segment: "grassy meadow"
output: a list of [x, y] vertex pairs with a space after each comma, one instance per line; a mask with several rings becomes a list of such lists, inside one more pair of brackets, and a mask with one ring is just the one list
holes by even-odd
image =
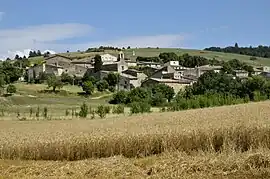
[[[89, 98], [84, 97], [77, 94], [83, 91], [81, 87], [69, 85], [63, 87], [58, 94], [51, 93], [47, 93], [41, 92], [47, 89], [47, 85], [41, 84], [34, 84], [16, 83], [17, 92], [13, 95], [8, 97], [0, 97], [0, 101], [2, 104], [0, 107], [0, 116], [3, 110], [5, 114], [0, 119], [7, 120], [17, 120], [18, 111], [20, 113], [20, 117], [30, 118], [30, 111], [32, 107], [34, 117], [37, 110], [40, 107], [40, 115], [41, 117], [45, 106], [48, 110], [48, 117], [53, 118], [61, 119], [65, 117], [66, 110], [69, 110], [69, 117], [71, 117], [71, 110], [73, 109], [79, 112], [81, 104], [85, 103], [89, 106], [96, 107], [100, 104], [108, 104], [109, 99], [112, 94], [107, 92], [102, 93], [100, 92], [96, 92]], [[36, 120], [35, 118], [32, 120]]]
[[156, 113], [133, 116], [113, 117], [109, 119], [99, 120], [30, 121], [0, 121], [0, 175], [4, 178], [111, 178], [231, 178], [270, 178], [270, 150], [270, 128], [269, 124], [270, 108], [270, 101], [253, 103], [231, 106], [163, 113]]

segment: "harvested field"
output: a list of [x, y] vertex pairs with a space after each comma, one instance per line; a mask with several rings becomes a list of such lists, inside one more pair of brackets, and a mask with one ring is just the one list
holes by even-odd
[[15, 178], [27, 178], [31, 177], [36, 178], [114, 178], [178, 178], [233, 178], [270, 178], [270, 161], [269, 156], [270, 150], [270, 101], [265, 102], [253, 103], [231, 106], [166, 113], [156, 113], [118, 118], [116, 117], [105, 120], [29, 121], [0, 121], [0, 169], [0, 176]]

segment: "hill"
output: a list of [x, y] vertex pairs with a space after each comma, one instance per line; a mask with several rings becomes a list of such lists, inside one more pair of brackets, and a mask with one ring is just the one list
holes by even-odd
[[[167, 48], [138, 48], [136, 49], [127, 49], [123, 50], [126, 58], [130, 58], [131, 60], [135, 60], [137, 56], [149, 57], [154, 56], [158, 56], [160, 53], [165, 52], [173, 52], [177, 54], [178, 55], [182, 55], [186, 53], [187, 53], [193, 56], [201, 56], [209, 59], [213, 59], [214, 58], [218, 60], [222, 60], [227, 61], [233, 59], [237, 59], [243, 62], [245, 62], [249, 64], [257, 66], [266, 65], [270, 65], [270, 59], [268, 58], [257, 57], [257, 60], [250, 60], [251, 56], [237, 54], [218, 52], [207, 51], [201, 50], [189, 49]], [[117, 50], [107, 50], [104, 52], [89, 52], [91, 53], [77, 52], [61, 53], [59, 54], [64, 55], [73, 58], [83, 58], [91, 56], [93, 56], [96, 54], [100, 54], [109, 53], [113, 55], [117, 56], [118, 52]], [[42, 61], [45, 58], [41, 57], [35, 57], [33, 58], [29, 58], [32, 62], [33, 63]], [[134, 57], [133, 55], [133, 50], [135, 53]]]
[[212, 47], [206, 48], [203, 50], [219, 52], [232, 53], [246, 55], [254, 56], [255, 57], [259, 57], [270, 58], [270, 47], [266, 46], [259, 45], [258, 47], [239, 47], [237, 43], [236, 42], [235, 46], [229, 46], [224, 48], [218, 47]]

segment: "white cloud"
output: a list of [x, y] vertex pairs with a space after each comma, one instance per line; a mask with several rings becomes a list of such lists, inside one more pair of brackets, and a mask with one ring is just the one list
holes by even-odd
[[81, 50], [85, 50], [90, 47], [105, 46], [107, 45], [112, 46], [125, 47], [129, 46], [134, 47], [179, 47], [183, 46], [183, 41], [187, 38], [187, 34], [163, 34], [159, 35], [139, 36], [124, 37], [119, 39], [110, 39], [103, 41], [99, 41], [83, 43], [76, 44], [64, 43], [60, 41], [63, 40], [70, 39], [78, 37], [83, 37], [88, 35], [92, 32], [94, 28], [88, 25], [82, 24], [48, 24], [44, 25], [32, 26], [23, 28], [9, 29], [0, 30], [0, 58], [4, 59], [7, 57], [13, 58], [17, 54], [21, 56], [27, 56], [32, 48], [33, 49], [44, 51], [49, 49], [52, 53], [57, 52], [63, 52], [67, 50], [74, 51]]
[[30, 49], [39, 49], [41, 50], [50, 49], [50, 45], [55, 43], [59, 40], [63, 40], [86, 35], [90, 33], [93, 29], [91, 26], [83, 24], [44, 24], [46, 25], [32, 26], [24, 28], [10, 29], [6, 29], [0, 30], [0, 59], [8, 56], [13, 57], [15, 56], [10, 56], [17, 52], [23, 54]]
[[0, 12], [0, 22], [2, 20], [5, 14], [4, 12]]

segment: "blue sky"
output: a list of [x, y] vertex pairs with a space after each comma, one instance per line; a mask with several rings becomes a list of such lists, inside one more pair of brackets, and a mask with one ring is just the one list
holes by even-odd
[[91, 46], [108, 45], [121, 46], [144, 47], [149, 46], [189, 48], [200, 49], [211, 46], [224, 46], [233, 45], [236, 41], [241, 46], [247, 46], [251, 45], [255, 46], [259, 44], [269, 45], [270, 35], [270, 25], [268, 22], [270, 18], [270, 0], [195, 0], [168, 0], [164, 1], [158, 0], [138, 0], [129, 2], [125, 0], [105, 0], [101, 1], [81, 0], [43, 0], [0, 0], [0, 57], [13, 55], [16, 53], [31, 49], [51, 50], [59, 52], [69, 50], [84, 50]]

